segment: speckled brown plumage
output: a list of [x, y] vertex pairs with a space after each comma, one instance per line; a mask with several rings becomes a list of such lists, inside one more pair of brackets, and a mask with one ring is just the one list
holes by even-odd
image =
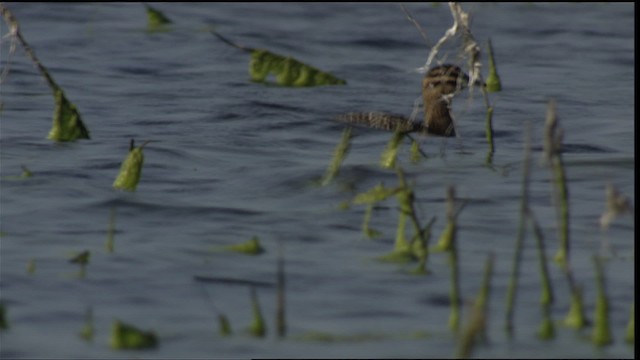
[[469, 77], [456, 65], [442, 65], [431, 69], [424, 77], [422, 83], [422, 93], [424, 108], [424, 122], [413, 122], [409, 119], [401, 115], [383, 113], [379, 112], [355, 113], [349, 113], [338, 116], [337, 120], [356, 125], [362, 125], [372, 128], [390, 131], [415, 132], [420, 132], [444, 136], [455, 136], [455, 130], [451, 116], [451, 101], [454, 95], [460, 92], [469, 82]]

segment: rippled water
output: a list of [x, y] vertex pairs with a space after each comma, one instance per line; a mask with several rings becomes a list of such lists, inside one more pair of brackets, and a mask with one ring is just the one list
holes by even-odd
[[[405, 267], [375, 262], [374, 258], [391, 250], [398, 216], [395, 202], [389, 200], [374, 216], [372, 226], [385, 234], [379, 241], [362, 238], [363, 207], [337, 210], [340, 203], [380, 182], [396, 184], [395, 175], [377, 166], [389, 133], [359, 129], [336, 183], [322, 189], [312, 184], [325, 171], [344, 126], [329, 119], [346, 111], [386, 111], [408, 115], [420, 90], [420, 76], [412, 70], [423, 65], [429, 49], [397, 4], [155, 4], [175, 22], [168, 32], [147, 33], [144, 7], [139, 4], [54, 4], [10, 3], [26, 40], [80, 110], [93, 139], [60, 145], [46, 140], [54, 104], [47, 86], [20, 49], [11, 59], [10, 75], [1, 88], [1, 298], [8, 310], [9, 331], [2, 331], [1, 357], [310, 357], [453, 357], [457, 342], [448, 329], [450, 268], [442, 254], [430, 256], [430, 277], [409, 276]], [[491, 36], [504, 89], [493, 96], [496, 137], [495, 172], [485, 166], [484, 111], [479, 95], [458, 97], [454, 103], [460, 139], [425, 138], [422, 147], [430, 159], [413, 165], [406, 150], [400, 162], [415, 185], [419, 211], [424, 220], [436, 215], [435, 234], [444, 229], [446, 185], [454, 184], [459, 197], [469, 200], [459, 218], [461, 292], [466, 303], [477, 295], [487, 254], [496, 254], [490, 306], [488, 342], [475, 348], [478, 357], [632, 357], [634, 348], [622, 341], [634, 294], [634, 225], [628, 216], [615, 221], [608, 233], [599, 232], [598, 220], [604, 209], [604, 186], [609, 181], [634, 200], [634, 13], [632, 4], [470, 4], [463, 7], [473, 13], [472, 31], [482, 43]], [[591, 255], [600, 252], [602, 240], [609, 239], [615, 252], [605, 267], [614, 345], [598, 351], [587, 341], [591, 328], [579, 333], [558, 327], [556, 340], [542, 342], [533, 335], [540, 323], [538, 264], [532, 235], [527, 238], [516, 310], [514, 339], [504, 334], [504, 301], [519, 218], [523, 124], [533, 122], [536, 164], [541, 155], [542, 128], [548, 99], [556, 98], [564, 139], [571, 205], [572, 266], [584, 292], [587, 315], [592, 318], [596, 291]], [[239, 43], [289, 55], [346, 79], [349, 85], [296, 89], [267, 86], [248, 82], [248, 55], [219, 42], [207, 30], [209, 26]], [[246, 286], [197, 283], [195, 275], [274, 282], [278, 243], [283, 243], [286, 260], [288, 339], [277, 341], [274, 334], [275, 293], [272, 288], [259, 289], [260, 302], [270, 330], [267, 339], [261, 341], [242, 333], [252, 319]], [[558, 249], [549, 170], [535, 165], [531, 183], [532, 207], [546, 234], [549, 257]], [[116, 318], [157, 332], [161, 347], [149, 352], [115, 352], [107, 346], [111, 323]], [[131, 139], [156, 141], [145, 148], [145, 165], [137, 193], [120, 193], [110, 188]], [[452, 23], [447, 5], [407, 4], [433, 44]], [[213, 252], [213, 247], [241, 242], [257, 234], [267, 252], [257, 257]], [[556, 300], [551, 314], [558, 321], [566, 315], [569, 296], [563, 274], [551, 264]], [[92, 255], [84, 279], [76, 278], [78, 267], [67, 262], [72, 253], [88, 249]], [[78, 337], [87, 307], [93, 308], [95, 337], [91, 344]], [[111, 208], [116, 210], [115, 252], [106, 253], [105, 244]], [[230, 319], [235, 335], [226, 339], [218, 335], [216, 316], [220, 311]], [[345, 337], [331, 343], [299, 339], [313, 330]], [[20, 173], [23, 164], [35, 175], [23, 181], [6, 178]], [[9, 59], [7, 42], [2, 43], [3, 69]], [[36, 263], [35, 274], [25, 272], [30, 259]], [[455, 61], [456, 49], [452, 47], [447, 61]]]

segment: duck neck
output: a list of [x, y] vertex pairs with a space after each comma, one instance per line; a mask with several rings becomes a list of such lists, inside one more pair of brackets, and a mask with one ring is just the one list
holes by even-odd
[[424, 115], [424, 126], [429, 133], [447, 136], [455, 136], [455, 129], [454, 129], [450, 111], [450, 100], [443, 97], [442, 93], [438, 92], [423, 91]]

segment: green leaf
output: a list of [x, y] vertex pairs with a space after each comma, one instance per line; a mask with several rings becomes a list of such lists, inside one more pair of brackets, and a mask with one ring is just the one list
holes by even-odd
[[84, 340], [89, 342], [93, 340], [94, 333], [93, 318], [93, 312], [91, 308], [88, 308], [85, 314], [85, 323], [79, 333], [80, 337]]
[[80, 264], [81, 265], [85, 265], [89, 263], [90, 255], [90, 251], [86, 250], [74, 256], [70, 259], [69, 258], [69, 262], [74, 263]]
[[328, 85], [334, 85], [347, 84], [345, 81], [311, 66], [303, 63], [291, 57], [285, 57], [268, 51], [263, 49], [252, 49], [249, 67], [249, 74], [252, 81], [259, 82], [265, 82], [269, 74], [275, 75], [277, 85], [293, 87], [302, 87]]
[[264, 337], [266, 334], [266, 327], [263, 316], [262, 316], [258, 300], [257, 294], [255, 288], [251, 287], [251, 299], [252, 305], [253, 319], [251, 324], [249, 328], [249, 332], [254, 336], [259, 337]]
[[343, 131], [340, 143], [336, 146], [332, 160], [324, 175], [320, 181], [321, 186], [326, 186], [339, 172], [340, 167], [342, 163], [346, 157], [350, 148], [351, 132], [351, 127], [346, 127]]
[[389, 188], [385, 187], [381, 182], [373, 188], [366, 192], [362, 193], [356, 195], [352, 201], [353, 204], [360, 205], [373, 204], [380, 201], [384, 200], [392, 196], [397, 194], [399, 190], [398, 188]]
[[456, 226], [455, 222], [449, 221], [446, 226], [441, 235], [438, 242], [431, 251], [437, 252], [441, 252], [450, 251], [452, 247], [452, 243], [455, 235], [456, 230]]
[[64, 142], [65, 141], [74, 141], [78, 139], [90, 139], [89, 133], [81, 119], [81, 117], [75, 105], [70, 103], [60, 88], [56, 88], [54, 93], [55, 101], [55, 107], [52, 127], [48, 135], [48, 139]]
[[563, 325], [575, 329], [580, 329], [586, 326], [588, 322], [584, 314], [584, 307], [582, 297], [582, 291], [578, 286], [571, 295], [569, 311], [567, 315], [563, 320]]
[[148, 22], [148, 28], [153, 29], [158, 28], [173, 22], [168, 18], [160, 11], [144, 3], [146, 10]]
[[158, 341], [154, 332], [150, 331], [143, 331], [131, 325], [122, 322], [118, 320], [115, 320], [112, 326], [110, 345], [113, 349], [121, 350], [122, 349], [145, 349], [157, 347]]
[[633, 302], [631, 305], [631, 312], [630, 316], [629, 321], [625, 330], [625, 340], [627, 343], [634, 344], [635, 340], [635, 325], [634, 327], [635, 321], [634, 313], [635, 311], [635, 305]]
[[256, 255], [260, 254], [264, 252], [264, 248], [260, 244], [258, 236], [254, 236], [249, 240], [239, 244], [225, 246], [223, 249], [229, 251], [233, 251], [242, 253], [250, 255]]
[[395, 131], [392, 137], [385, 148], [381, 156], [380, 165], [384, 168], [390, 169], [394, 168], [399, 148], [401, 144], [405, 134], [399, 131]]
[[225, 315], [221, 314], [218, 315], [219, 329], [220, 335], [225, 336], [230, 336], [232, 333], [231, 326], [229, 321]]
[[492, 44], [489, 38], [487, 48], [488, 48], [489, 68], [489, 74], [486, 81], [486, 87], [489, 92], [497, 92], [501, 91], [501, 81], [499, 75], [498, 75], [494, 58]]
[[141, 171], [144, 160], [143, 150], [144, 146], [150, 141], [148, 141], [139, 147], [135, 147], [133, 138], [130, 143], [130, 150], [127, 156], [121, 165], [120, 171], [112, 186], [117, 189], [129, 191], [135, 191], [141, 176]]

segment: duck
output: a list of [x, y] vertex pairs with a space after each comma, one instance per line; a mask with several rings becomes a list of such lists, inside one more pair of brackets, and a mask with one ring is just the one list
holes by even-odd
[[444, 64], [431, 68], [422, 79], [422, 97], [424, 109], [424, 119], [421, 123], [413, 121], [402, 115], [384, 113], [380, 112], [352, 112], [337, 116], [336, 120], [351, 124], [364, 126], [375, 129], [380, 129], [389, 131], [412, 132], [448, 137], [456, 136], [456, 131], [452, 117], [451, 108], [453, 97], [461, 92], [469, 83], [469, 77], [458, 65]]

